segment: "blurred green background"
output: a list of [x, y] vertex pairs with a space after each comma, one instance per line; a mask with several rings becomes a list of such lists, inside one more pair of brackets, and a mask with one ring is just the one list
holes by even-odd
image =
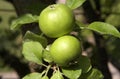
[[[17, 17], [14, 7], [12, 4], [4, 0], [0, 0], [0, 51], [2, 51], [4, 49], [10, 51], [10, 53], [15, 53], [14, 49], [13, 44], [15, 44], [14, 37], [12, 39], [12, 34], [14, 34], [11, 30], [10, 32], [10, 28], [9, 30], [10, 26], [9, 28], [11, 20]], [[3, 64], [5, 63], [4, 62], [0, 56], [0, 72], [3, 71], [11, 70], [12, 69], [8, 66]]]
[[[9, 71], [11, 71], [17, 68], [12, 68], [15, 67], [10, 65], [15, 63], [12, 62], [16, 61], [14, 59], [10, 58], [10, 56], [15, 58], [19, 60], [20, 63], [26, 63], [26, 62], [23, 57], [21, 53], [22, 45], [22, 35], [20, 31], [11, 31], [10, 29], [10, 25], [12, 21], [13, 20], [18, 17], [14, 6], [13, 5], [13, 4], [6, 0], [0, 0], [0, 72]], [[99, 0], [100, 2], [100, 12], [97, 13], [101, 15], [100, 16], [101, 21], [103, 21], [109, 23], [113, 25], [120, 31], [120, 0]], [[109, 39], [105, 37], [105, 47], [107, 51], [107, 54], [109, 59], [116, 68], [120, 71], [120, 39], [112, 37], [109, 37]], [[34, 14], [39, 14], [38, 12], [39, 8], [41, 9], [45, 7], [47, 5], [45, 5], [41, 3], [40, 2], [40, 6], [38, 6], [39, 4], [38, 2], [36, 5], [32, 5], [26, 2], [26, 8], [23, 9], [27, 11], [29, 11]], [[94, 11], [97, 12], [97, 6], [95, 2], [95, 0], [89, 0], [91, 4]], [[91, 37], [91, 32], [85, 31], [87, 32], [83, 32], [82, 36], [83, 36], [84, 39]], [[76, 16], [76, 18], [80, 20], [82, 22], [86, 22], [86, 19], [84, 19], [83, 15], [82, 15], [78, 13]], [[81, 11], [82, 7], [78, 8], [78, 12]], [[11, 59], [10, 61], [9, 63], [9, 59]], [[17, 65], [16, 63], [15, 65]]]

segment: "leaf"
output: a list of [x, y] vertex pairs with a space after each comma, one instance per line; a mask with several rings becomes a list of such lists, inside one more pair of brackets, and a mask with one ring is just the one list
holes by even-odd
[[31, 73], [22, 78], [23, 79], [41, 79], [41, 74], [36, 72], [32, 73]]
[[81, 22], [76, 20], [75, 24], [76, 24], [78, 28], [79, 26], [79, 29], [85, 29], [86, 25]]
[[46, 47], [47, 45], [47, 39], [44, 37], [36, 34], [29, 31], [27, 31], [24, 37], [24, 41], [25, 40], [37, 41], [42, 44], [43, 47]]
[[95, 31], [101, 34], [114, 35], [112, 36], [119, 37], [120, 39], [120, 32], [113, 26], [107, 23], [101, 22], [94, 22], [90, 24], [87, 28], [91, 30]]
[[12, 29], [10, 30], [15, 30], [20, 28], [23, 24], [26, 24], [34, 22], [38, 22], [38, 16], [34, 15], [34, 16], [31, 14], [27, 14], [13, 21], [10, 27]]
[[49, 51], [48, 50], [44, 50], [43, 55], [44, 62], [45, 61], [49, 63], [50, 63], [54, 60], [53, 59]]
[[80, 77], [81, 73], [87, 73], [92, 67], [89, 59], [85, 56], [80, 56], [77, 61], [78, 61], [76, 64], [66, 68], [62, 68], [62, 71], [65, 76], [71, 79], [78, 79]]
[[75, 9], [81, 6], [86, 0], [66, 0], [66, 5], [72, 9]]
[[49, 79], [64, 79], [60, 71], [55, 71], [57, 72], [53, 73], [52, 77]]
[[67, 68], [62, 68], [62, 71], [65, 76], [71, 79], [78, 79], [80, 76], [82, 72], [82, 69], [78, 68], [77, 64], [76, 66], [71, 66]]
[[82, 76], [78, 79], [103, 79], [104, 77], [101, 72], [97, 69], [93, 68], [89, 73], [81, 75]]
[[82, 73], [87, 73], [89, 70], [90, 72], [90, 70], [92, 67], [91, 63], [89, 58], [85, 56], [80, 56], [78, 59], [78, 65], [81, 70], [82, 68]]
[[25, 58], [30, 61], [35, 62], [41, 65], [42, 61], [42, 53], [43, 49], [42, 45], [38, 42], [34, 41], [27, 41], [23, 43], [23, 48], [22, 52]]
[[77, 20], [74, 22], [80, 27], [86, 27], [86, 25], [81, 22]]

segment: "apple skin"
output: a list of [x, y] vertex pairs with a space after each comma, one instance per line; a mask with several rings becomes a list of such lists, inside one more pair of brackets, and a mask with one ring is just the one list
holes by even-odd
[[79, 40], [76, 38], [72, 36], [67, 35], [65, 36], [60, 37], [54, 41], [50, 48], [50, 52], [54, 62], [60, 66], [67, 66], [71, 63], [69, 62], [72, 62], [78, 58], [81, 54], [82, 50], [81, 48], [81, 44]]
[[52, 38], [56, 38], [67, 34], [71, 32], [73, 29], [75, 20], [74, 15], [72, 11], [67, 5], [63, 4], [55, 4], [51, 5], [47, 7], [40, 13], [39, 20], [39, 27], [42, 32], [47, 36]]

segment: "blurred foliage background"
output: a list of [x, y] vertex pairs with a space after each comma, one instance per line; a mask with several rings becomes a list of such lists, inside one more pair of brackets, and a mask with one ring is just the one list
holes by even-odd
[[[12, 54], [13, 53], [17, 55], [19, 53], [15, 53], [15, 51], [17, 51], [15, 44], [16, 46], [18, 42], [20, 42], [19, 40], [17, 43], [17, 39], [16, 39], [13, 37], [19, 35], [15, 33], [12, 32], [12, 30], [11, 32], [9, 28], [11, 20], [17, 17], [14, 7], [12, 4], [4, 0], [1, 0], [0, 3], [1, 4], [0, 7], [0, 51], [2, 51], [4, 49], [8, 51]], [[3, 62], [2, 57], [0, 57], [0, 71], [7, 70], [7, 69], [11, 69], [9, 66], [5, 65], [4, 64], [4, 60]]]
[[[39, 15], [40, 11], [45, 7], [50, 4], [55, 3], [55, 0], [49, 0], [51, 1], [43, 0], [30, 0], [26, 1], [22, 0], [0, 0], [0, 72], [6, 71], [15, 70], [17, 71], [20, 77], [21, 77], [30, 72], [30, 69], [27, 62], [26, 61], [23, 57], [21, 53], [22, 45], [22, 33], [20, 30], [16, 31], [11, 31], [10, 28], [11, 21], [18, 17], [27, 13], [31, 13], [37, 15]], [[113, 25], [119, 30], [120, 30], [120, 0], [87, 0], [90, 4], [92, 8], [92, 9], [98, 16], [100, 21], [106, 22]], [[111, 61], [114, 66], [120, 71], [120, 39], [117, 38], [104, 36], [104, 44], [103, 44], [105, 49], [108, 57], [108, 60]], [[84, 8], [85, 3], [83, 6], [84, 7], [81, 7], [76, 10], [75, 9], [76, 18], [82, 22], [87, 24], [90, 23], [93, 18], [90, 17], [89, 13], [86, 13], [86, 8]], [[91, 42], [87, 39], [92, 38], [94, 41], [91, 31], [86, 31], [81, 34], [83, 38], [84, 42], [85, 49], [92, 47], [90, 45]], [[95, 18], [97, 17], [92, 16]], [[87, 15], [88, 17], [85, 16]], [[93, 20], [94, 21], [97, 19]], [[97, 57], [100, 58], [102, 57]], [[87, 43], [87, 47], [86, 45]], [[93, 61], [95, 61], [94, 59]], [[23, 72], [25, 73], [22, 73]]]

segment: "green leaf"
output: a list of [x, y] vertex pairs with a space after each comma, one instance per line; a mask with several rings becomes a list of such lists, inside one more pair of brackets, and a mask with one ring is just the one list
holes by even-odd
[[82, 23], [81, 22], [76, 20], [75, 24], [76, 22], [76, 24], [79, 28], [80, 29], [85, 29], [86, 25]]
[[86, 72], [90, 71], [91, 67], [92, 68], [89, 58], [85, 56], [80, 56], [78, 59], [76, 64], [66, 68], [62, 68], [62, 71], [65, 76], [71, 79], [78, 79], [80, 77], [81, 73], [88, 73]]
[[32, 73], [31, 73], [22, 78], [23, 79], [41, 79], [41, 74], [36, 72]]
[[91, 63], [89, 58], [85, 56], [80, 56], [78, 59], [78, 64], [76, 65], [78, 65], [81, 70], [82, 68], [82, 73], [87, 73], [89, 70], [90, 72], [90, 70], [92, 67]]
[[30, 61], [37, 63], [41, 65], [42, 63], [42, 53], [43, 49], [42, 45], [38, 42], [34, 41], [25, 41], [23, 44], [23, 48], [22, 52], [25, 58]]
[[80, 69], [75, 69], [77, 70], [73, 69], [62, 69], [63, 74], [67, 77], [71, 79], [78, 79], [80, 77], [82, 70]]
[[52, 77], [49, 79], [64, 79], [60, 71], [55, 71], [57, 72], [53, 73]]
[[80, 76], [82, 72], [82, 69], [78, 68], [78, 66], [76, 64], [75, 66], [71, 66], [66, 68], [62, 68], [62, 71], [65, 76], [71, 79], [78, 79]]
[[48, 50], [44, 50], [43, 55], [44, 62], [45, 61], [49, 63], [50, 63], [54, 60], [53, 59], [49, 51]]
[[10, 27], [12, 29], [10, 30], [15, 30], [20, 28], [23, 24], [26, 24], [34, 22], [38, 22], [38, 16], [34, 15], [34, 16], [31, 14], [27, 14], [13, 21]]
[[24, 41], [25, 40], [37, 41], [42, 44], [43, 47], [46, 47], [47, 45], [47, 39], [44, 37], [36, 34], [29, 31], [27, 31], [24, 37]]
[[79, 79], [103, 79], [104, 77], [101, 72], [97, 69], [93, 68], [91, 71], [86, 74], [81, 75]]
[[81, 6], [86, 0], [66, 0], [66, 5], [70, 7], [71, 9], [75, 9]]
[[74, 22], [80, 27], [86, 27], [86, 25], [81, 22], [77, 20]]
[[101, 22], [94, 22], [90, 24], [90, 26], [89, 24], [87, 28], [91, 30], [95, 31], [101, 34], [114, 35], [112, 36], [119, 37], [120, 39], [120, 32], [113, 26], [107, 23]]

